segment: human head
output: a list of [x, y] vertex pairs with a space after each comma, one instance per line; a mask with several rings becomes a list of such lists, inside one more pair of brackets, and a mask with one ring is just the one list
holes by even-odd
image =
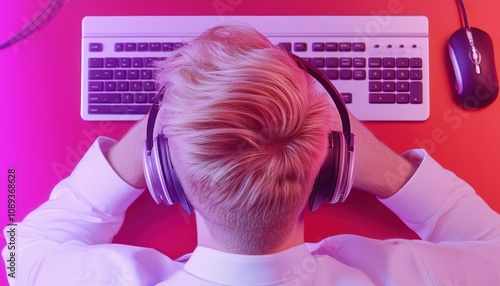
[[196, 212], [202, 216], [214, 239], [228, 250], [239, 253], [254, 254], [267, 253], [281, 244], [292, 229], [306, 205], [316, 177], [326, 155], [327, 145], [327, 135], [330, 130], [332, 107], [326, 95], [318, 92], [313, 81], [284, 50], [276, 46], [253, 28], [242, 25], [223, 25], [212, 28], [174, 52], [164, 61], [158, 63], [157, 79], [160, 86], [166, 88], [158, 120], [169, 143], [173, 164], [185, 192]]

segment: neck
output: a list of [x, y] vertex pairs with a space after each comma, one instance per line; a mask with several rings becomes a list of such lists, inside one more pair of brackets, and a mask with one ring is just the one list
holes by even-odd
[[[238, 252], [233, 249], [228, 249], [223, 246], [214, 239], [209, 230], [202, 216], [195, 212], [196, 216], [197, 232], [198, 245], [226, 252], [240, 254], [244, 254]], [[285, 240], [278, 246], [267, 253], [258, 253], [261, 254], [271, 254], [280, 252], [304, 243], [304, 212], [299, 217], [294, 226], [292, 230]]]

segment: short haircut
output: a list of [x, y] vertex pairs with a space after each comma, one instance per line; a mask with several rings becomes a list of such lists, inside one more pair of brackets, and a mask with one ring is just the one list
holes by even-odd
[[174, 165], [187, 196], [194, 208], [203, 218], [217, 243], [234, 252], [248, 254], [267, 254], [284, 242], [306, 205], [315, 179], [326, 156], [328, 134], [331, 125], [333, 108], [328, 96], [316, 89], [315, 81], [302, 70], [286, 51], [275, 45], [253, 28], [242, 24], [232, 24], [214, 27], [174, 52], [164, 61], [158, 63], [157, 79], [159, 86], [165, 88], [159, 119], [169, 143]]

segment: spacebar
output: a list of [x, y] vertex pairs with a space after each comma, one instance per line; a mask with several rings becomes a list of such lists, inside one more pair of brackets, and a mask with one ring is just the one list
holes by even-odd
[[147, 114], [151, 107], [151, 105], [111, 105], [107, 104], [105, 105], [89, 105], [89, 106], [88, 110], [89, 114]]

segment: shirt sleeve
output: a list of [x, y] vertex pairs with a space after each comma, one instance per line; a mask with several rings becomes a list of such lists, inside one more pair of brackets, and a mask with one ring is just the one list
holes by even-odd
[[[110, 244], [113, 237], [119, 230], [123, 222], [125, 211], [143, 191], [130, 186], [117, 175], [107, 161], [104, 155], [116, 142], [100, 136], [83, 157], [69, 177], [61, 181], [51, 192], [49, 200], [28, 215], [16, 228], [17, 239], [16, 256], [18, 265], [15, 278], [9, 277], [9, 283], [17, 285], [149, 285], [167, 275], [166, 271], [171, 267], [180, 267], [175, 262], [155, 250], [138, 247]], [[10, 250], [4, 248], [2, 254], [6, 259], [10, 254]], [[8, 227], [3, 233], [8, 237]]]
[[384, 240], [372, 239], [355, 235], [339, 235], [328, 238], [310, 248], [315, 254], [327, 254], [346, 264], [362, 271], [377, 285], [500, 285], [500, 216], [487, 205], [475, 192], [471, 186], [451, 172], [441, 166], [423, 150], [412, 150], [402, 154], [418, 167], [417, 171], [402, 189], [394, 195], [380, 201], [395, 213], [413, 230], [420, 236], [421, 240], [392, 239]]

